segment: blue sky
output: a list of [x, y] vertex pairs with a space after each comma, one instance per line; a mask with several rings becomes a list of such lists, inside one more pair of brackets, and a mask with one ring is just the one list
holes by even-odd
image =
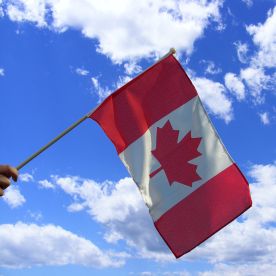
[[147, 210], [135, 186], [117, 155], [113, 146], [100, 128], [91, 120], [87, 120], [52, 147], [22, 169], [19, 181], [7, 190], [5, 196], [0, 201], [0, 275], [145, 275], [204, 275], [272, 275], [276, 268], [276, 157], [276, 82], [276, 2], [272, 0], [201, 1], [197, 0], [136, 1], [132, 0], [109, 1], [37, 0], [0, 0], [0, 91], [1, 95], [0, 122], [0, 163], [18, 164], [100, 103], [106, 96], [149, 66], [172, 47], [176, 48], [178, 58], [195, 85], [212, 120], [228, 150], [250, 182], [253, 202], [253, 207], [240, 218], [190, 253], [176, 261], [161, 240], [153, 226]]

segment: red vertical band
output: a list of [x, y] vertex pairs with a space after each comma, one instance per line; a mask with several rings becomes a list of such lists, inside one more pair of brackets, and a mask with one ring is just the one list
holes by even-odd
[[197, 95], [197, 92], [179, 63], [172, 54], [139, 76], [128, 83], [107, 98], [90, 116], [93, 120], [97, 121], [114, 144], [118, 153], [122, 152], [129, 145], [145, 133], [150, 126], [172, 111], [190, 100]]
[[234, 163], [229, 167], [207, 182], [183, 200], [178, 203], [164, 214], [154, 223], [158, 231], [176, 257], [179, 257], [188, 252], [207, 239], [251, 207], [252, 203], [250, 195], [248, 183]]

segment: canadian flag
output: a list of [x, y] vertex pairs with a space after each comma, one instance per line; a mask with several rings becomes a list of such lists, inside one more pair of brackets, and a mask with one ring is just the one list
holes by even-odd
[[113, 143], [119, 155], [138, 187], [145, 202], [148, 207], [156, 228], [175, 256], [179, 257], [188, 252], [236, 218], [252, 205], [248, 183], [226, 150], [205, 111], [193, 85], [176, 58], [171, 54], [109, 96], [90, 116], [94, 120], [99, 124]]

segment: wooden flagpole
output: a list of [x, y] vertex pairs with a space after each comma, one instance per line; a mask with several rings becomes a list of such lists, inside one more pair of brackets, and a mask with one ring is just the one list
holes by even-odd
[[[76, 122], [70, 126], [60, 134], [44, 146], [16, 167], [17, 170], [20, 170], [22, 168], [32, 160], [43, 152], [59, 140], [75, 128], [90, 116], [94, 111], [97, 107], [94, 110], [84, 116]], [[159, 62], [170, 55], [176, 53], [176, 50], [173, 48], [171, 48], [169, 52], [158, 60], [158, 61], [146, 69], [143, 73], [148, 70], [152, 67], [157, 63]], [[135, 79], [137, 77], [136, 75]]]
[[64, 136], [76, 127], [86, 119], [90, 116], [86, 115], [80, 119], [69, 127], [56, 137], [40, 149], [32, 155], [29, 157], [19, 165], [15, 168], [18, 170], [19, 170], [32, 160], [39, 155]]

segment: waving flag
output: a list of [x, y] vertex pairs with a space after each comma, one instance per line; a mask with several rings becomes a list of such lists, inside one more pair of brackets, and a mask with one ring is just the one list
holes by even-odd
[[145, 202], [148, 207], [156, 228], [175, 256], [179, 257], [188, 252], [240, 215], [252, 205], [248, 184], [246, 180], [227, 152], [210, 121], [203, 107], [195, 88], [179, 63], [172, 54], [164, 59], [131, 81], [111, 95], [89, 116], [99, 124], [113, 143], [119, 155], [138, 187]]

